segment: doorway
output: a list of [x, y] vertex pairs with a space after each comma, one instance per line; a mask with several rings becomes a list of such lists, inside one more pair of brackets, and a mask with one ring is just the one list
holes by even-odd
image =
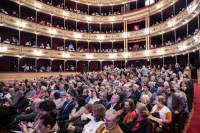
[[88, 72], [88, 63], [84, 63], [83, 66], [83, 72]]

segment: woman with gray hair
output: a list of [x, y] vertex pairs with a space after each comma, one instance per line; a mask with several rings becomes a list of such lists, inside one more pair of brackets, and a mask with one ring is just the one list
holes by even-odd
[[152, 108], [149, 103], [149, 97], [147, 95], [143, 95], [141, 98], [141, 102], [146, 105], [146, 106], [149, 111], [150, 112]]

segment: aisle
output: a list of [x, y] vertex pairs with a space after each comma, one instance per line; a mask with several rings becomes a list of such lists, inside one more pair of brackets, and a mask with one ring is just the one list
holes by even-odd
[[194, 85], [194, 100], [193, 107], [194, 109], [192, 118], [191, 118], [189, 126], [187, 130], [187, 133], [198, 133], [200, 130], [200, 86], [199, 86], [195, 84]]

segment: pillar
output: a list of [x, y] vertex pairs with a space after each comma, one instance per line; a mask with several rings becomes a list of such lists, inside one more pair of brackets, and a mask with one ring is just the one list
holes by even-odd
[[37, 72], [37, 58], [35, 58], [35, 68]]

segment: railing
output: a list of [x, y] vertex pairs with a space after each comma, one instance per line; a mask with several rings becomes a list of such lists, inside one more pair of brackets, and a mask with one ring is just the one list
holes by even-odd
[[[103, 53], [91, 53], [71, 52], [67, 51], [51, 50], [37, 48], [33, 48], [22, 46], [13, 45], [1, 43], [0, 44], [1, 47], [5, 47], [8, 49], [4, 51], [0, 51], [1, 54], [7, 56], [18, 56], [36, 58], [49, 59], [70, 60], [121, 60], [146, 59], [162, 57], [170, 56], [187, 53], [192, 51], [195, 50], [200, 47], [200, 32], [198, 32], [198, 33], [183, 41], [172, 45], [158, 48], [149, 50], [133, 51], [129, 52]], [[179, 49], [180, 45], [184, 47], [184, 49]], [[38, 51], [42, 54], [41, 55], [37, 55]], [[148, 55], [146, 51], [150, 51], [149, 52]]]
[[132, 39], [141, 39], [146, 37], [146, 35], [154, 36], [160, 34], [170, 31], [179, 27], [182, 26], [182, 22], [186, 21], [185, 22], [184, 24], [188, 22], [193, 19], [194, 12], [197, 15], [200, 11], [199, 0], [194, 0], [187, 8], [187, 9], [183, 11], [171, 19], [162, 23], [158, 25], [136, 31], [126, 32], [122, 33], [102, 34], [85, 33], [81, 32], [76, 32], [68, 30], [65, 30], [47, 26], [42, 25], [35, 23], [30, 22], [25, 20], [14, 17], [0, 13], [0, 22], [3, 26], [19, 30], [19, 29], [28, 32], [35, 34], [37, 33], [41, 35], [49, 36], [51, 37], [52, 36], [58, 38], [62, 38], [62, 39], [66, 38], [70, 40], [74, 40], [78, 39], [82, 41], [93, 40], [91, 41], [97, 42], [101, 41], [106, 42], [114, 40], [117, 41], [122, 41], [125, 39], [123, 38]]
[[[35, 0], [20, 0], [20, 4], [21, 2], [23, 6], [26, 6], [35, 10], [36, 9], [40, 11], [48, 14], [54, 14], [54, 16], [57, 16], [62, 18], [65, 17], [70, 20], [79, 20], [80, 22], [84, 22], [97, 23], [101, 22], [102, 23], [109, 23], [113, 22], [115, 23], [124, 22], [124, 20], [134, 20], [138, 19], [143, 18], [149, 14], [151, 15], [159, 12], [159, 10], [164, 9], [170, 6], [174, 3], [178, 1], [179, 0], [162, 0], [155, 4], [150, 5], [143, 8], [128, 12], [129, 13], [123, 13], [123, 15], [107, 16], [95, 16], [79, 14], [68, 11], [52, 6], [46, 4]], [[17, 3], [19, 3], [19, 0], [10, 0]], [[110, 4], [110, 1], [106, 1], [109, 2]], [[128, 3], [128, 1], [125, 2]], [[96, 4], [98, 4], [97, 2]]]

